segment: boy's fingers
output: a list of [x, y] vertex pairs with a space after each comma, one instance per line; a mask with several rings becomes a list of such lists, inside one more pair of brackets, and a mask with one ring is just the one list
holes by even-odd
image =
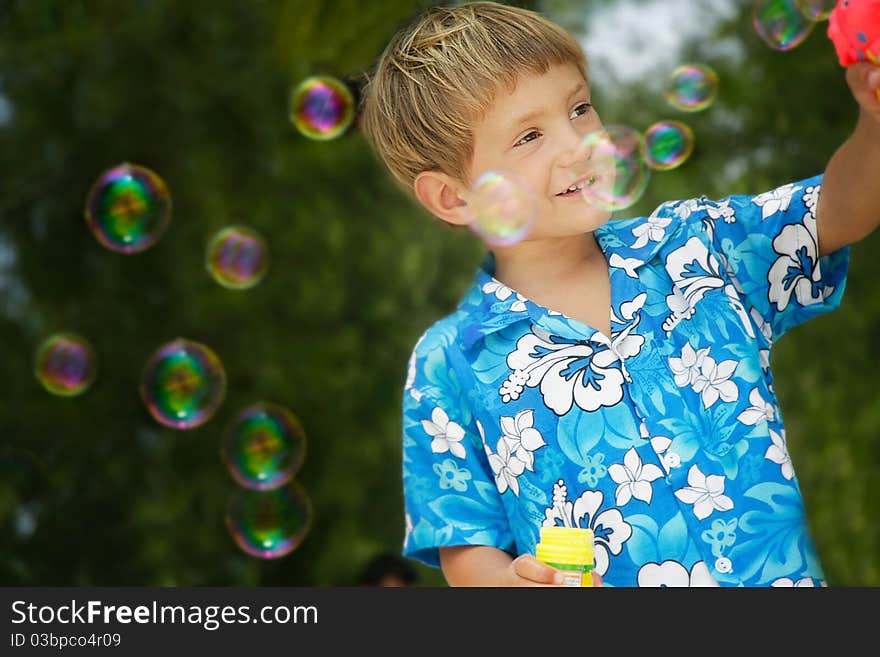
[[595, 570], [591, 571], [593, 582], [593, 587], [603, 587], [603, 582], [602, 578]]
[[556, 570], [549, 566], [536, 560], [532, 555], [524, 554], [517, 557], [514, 561], [514, 567], [516, 574], [520, 577], [536, 582], [546, 584], [553, 584], [560, 583], [555, 580]]

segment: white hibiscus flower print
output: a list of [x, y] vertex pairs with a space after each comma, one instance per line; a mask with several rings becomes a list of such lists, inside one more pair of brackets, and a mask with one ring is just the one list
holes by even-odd
[[749, 396], [750, 406], [738, 415], [737, 419], [744, 424], [749, 425], [755, 425], [762, 421], [772, 422], [776, 414], [774, 405], [764, 400], [760, 393], [760, 390], [756, 387], [751, 392]]
[[774, 251], [780, 255], [768, 272], [769, 289], [768, 298], [781, 311], [787, 307], [793, 293], [799, 305], [806, 306], [816, 303], [832, 292], [833, 288], [822, 289], [820, 283], [821, 273], [818, 264], [818, 249], [815, 238], [815, 221], [808, 213], [804, 218], [804, 224], [790, 224], [785, 226], [773, 241]]
[[534, 415], [534, 410], [524, 410], [513, 417], [501, 416], [500, 421], [503, 435], [507, 440], [513, 455], [524, 463], [526, 469], [534, 472], [534, 451], [547, 444], [540, 433], [533, 425]]
[[691, 319], [695, 312], [695, 307], [691, 305], [690, 301], [679, 288], [673, 287], [671, 294], [666, 296], [666, 302], [667, 306], [670, 311], [670, 315], [663, 321], [662, 327], [668, 336], [675, 327], [682, 321]]
[[769, 431], [772, 443], [767, 449], [765, 453], [765, 458], [781, 466], [781, 474], [786, 480], [790, 480], [794, 478], [794, 471], [792, 462], [788, 452], [783, 428], [781, 436], [772, 429]]
[[595, 571], [602, 576], [607, 572], [610, 560], [609, 553], [615, 555], [620, 554], [625, 543], [632, 535], [632, 526], [625, 521], [619, 510], [611, 509], [600, 512], [604, 498], [602, 491], [586, 491], [574, 502], [567, 500], [567, 487], [561, 478], [553, 486], [553, 506], [545, 510], [544, 526], [563, 525], [561, 526], [588, 528], [593, 530], [594, 540]]
[[797, 187], [793, 184], [788, 184], [774, 190], [755, 196], [751, 201], [762, 209], [762, 221], [778, 212], [784, 212], [788, 210], [793, 194], [803, 188]]
[[619, 359], [610, 348], [596, 345], [584, 340], [576, 340], [555, 336], [533, 325], [531, 331], [518, 339], [516, 349], [507, 356], [507, 364], [515, 373], [499, 390], [503, 401], [505, 396], [513, 398], [512, 392], [516, 392], [513, 377], [519, 372], [526, 376], [525, 385], [539, 388], [546, 406], [561, 416], [568, 412], [574, 404], [587, 411], [594, 411], [601, 407], [613, 406], [622, 400], [624, 376], [620, 366], [615, 364]]
[[433, 453], [442, 453], [449, 452], [459, 458], [466, 459], [466, 451], [462, 441], [465, 434], [463, 428], [455, 422], [450, 420], [446, 412], [441, 407], [435, 407], [432, 413], [431, 420], [422, 420], [421, 424], [428, 435], [432, 436], [431, 449]]
[[661, 563], [647, 563], [640, 568], [637, 578], [639, 587], [715, 587], [720, 586], [710, 573], [704, 561], [697, 562], [689, 572], [683, 564], [676, 561], [669, 560]]
[[710, 290], [723, 287], [725, 282], [721, 275], [721, 265], [718, 259], [709, 252], [705, 244], [697, 237], [691, 237], [684, 245], [671, 252], [666, 259], [665, 266], [675, 285], [680, 288], [692, 307]]
[[725, 402], [737, 401], [739, 394], [738, 386], [730, 379], [739, 363], [734, 360], [726, 360], [718, 363], [711, 357], [707, 355], [703, 358], [699, 373], [694, 377], [693, 386], [694, 391], [700, 393], [705, 408], [710, 408], [719, 398]]
[[695, 351], [688, 341], [682, 349], [682, 353], [680, 358], [672, 357], [668, 358], [669, 365], [674, 374], [675, 383], [680, 387], [686, 387], [692, 385], [699, 374], [704, 360], [709, 352], [710, 348], [699, 349]]
[[645, 263], [643, 261], [635, 258], [625, 258], [614, 252], [609, 259], [609, 265], [616, 268], [624, 269], [628, 277], [637, 278], [636, 268]]
[[662, 240], [665, 235], [665, 231], [671, 222], [671, 217], [662, 217], [651, 215], [645, 222], [638, 225], [630, 232], [637, 238], [632, 247], [637, 249], [646, 245], [649, 241], [658, 242]]
[[812, 218], [816, 218], [816, 213], [821, 185], [811, 186], [806, 188], [803, 198], [805, 204]]
[[708, 216], [712, 219], [716, 220], [720, 218], [726, 223], [733, 223], [735, 220], [735, 211], [730, 205], [730, 199], [726, 199], [719, 203], [707, 203], [705, 207]]
[[623, 464], [616, 463], [609, 466], [608, 473], [618, 486], [616, 490], [616, 506], [621, 507], [634, 498], [650, 504], [653, 493], [651, 482], [664, 476], [663, 471], [656, 465], [651, 463], [643, 464], [641, 459], [635, 448], [630, 448], [624, 456]]
[[517, 497], [519, 493], [519, 486], [518, 477], [525, 471], [525, 463], [514, 455], [508, 441], [503, 437], [498, 440], [495, 453], [486, 445], [486, 451], [489, 462], [495, 476], [496, 485], [500, 493], [504, 494], [509, 488]]
[[727, 511], [734, 508], [733, 501], [727, 496], [723, 494], [725, 477], [721, 475], [704, 475], [695, 463], [688, 472], [688, 486], [682, 488], [675, 491], [676, 497], [685, 503], [693, 505], [693, 511], [698, 520], [703, 520], [715, 511]]
[[515, 292], [510, 288], [493, 279], [483, 285], [482, 290], [483, 294], [493, 294], [501, 301], [505, 301], [514, 293], [516, 297], [516, 301], [510, 306], [509, 310], [513, 312], [521, 312], [526, 311], [525, 298], [520, 294]]

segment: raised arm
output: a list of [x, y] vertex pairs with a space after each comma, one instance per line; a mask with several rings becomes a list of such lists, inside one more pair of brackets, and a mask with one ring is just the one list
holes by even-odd
[[880, 185], [875, 180], [876, 172], [880, 171], [880, 99], [877, 94], [880, 84], [880, 66], [869, 63], [859, 63], [847, 67], [846, 78], [855, 99], [861, 108], [854, 132], [832, 156], [825, 171], [820, 193], [817, 214], [818, 245], [820, 257], [860, 240], [874, 231], [880, 223]]

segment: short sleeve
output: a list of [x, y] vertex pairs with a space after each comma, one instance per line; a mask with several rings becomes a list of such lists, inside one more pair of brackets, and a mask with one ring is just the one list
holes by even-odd
[[705, 224], [716, 248], [723, 256], [734, 284], [753, 316], [756, 312], [769, 329], [769, 339], [774, 340], [796, 325], [837, 308], [840, 304], [845, 287], [849, 263], [850, 249], [846, 246], [819, 259], [816, 214], [822, 179], [822, 175], [792, 183], [758, 195], [733, 195], [716, 202], [701, 200], [706, 214]]
[[514, 549], [514, 540], [485, 450], [479, 422], [474, 419], [467, 405], [467, 396], [447, 367], [435, 352], [433, 357], [411, 358], [410, 371], [417, 370], [409, 378], [403, 397], [403, 479], [406, 525], [403, 554], [430, 566], [439, 567], [439, 547], [467, 545], [485, 545], [508, 551]]

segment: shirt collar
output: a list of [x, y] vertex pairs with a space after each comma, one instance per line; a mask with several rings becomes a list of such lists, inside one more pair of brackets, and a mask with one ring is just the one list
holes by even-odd
[[[494, 256], [490, 250], [477, 270], [473, 281], [457, 307], [465, 313], [461, 336], [463, 346], [468, 350], [481, 339], [515, 323], [525, 320], [537, 323], [551, 313], [548, 309], [535, 303], [500, 282], [493, 276], [495, 268]], [[595, 230], [597, 241], [611, 268], [626, 269], [633, 273], [651, 260], [668, 240], [681, 229], [683, 219], [665, 203], [649, 217], [611, 220]]]

